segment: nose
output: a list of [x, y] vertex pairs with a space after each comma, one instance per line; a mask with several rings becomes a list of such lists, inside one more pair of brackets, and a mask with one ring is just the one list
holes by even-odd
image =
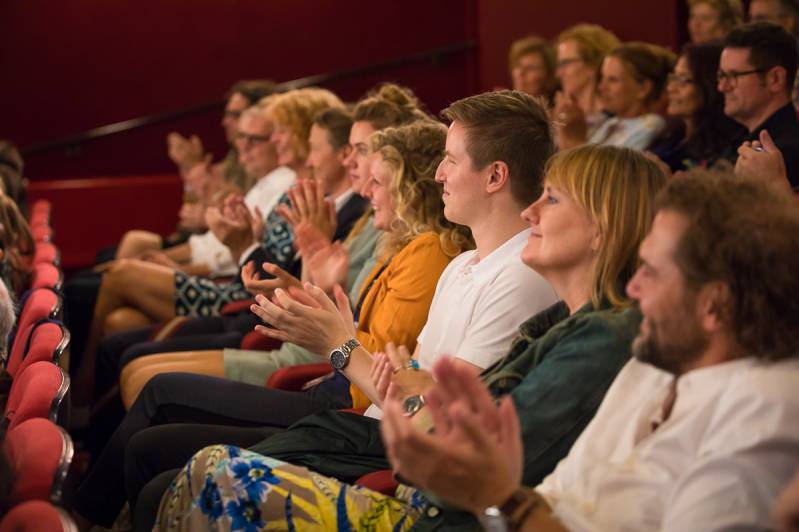
[[351, 148], [343, 160], [342, 163], [345, 168], [352, 170], [356, 168], [355, 161], [355, 156], [356, 150]]
[[628, 282], [626, 286], [626, 292], [629, 297], [634, 300], [638, 300], [640, 297], [640, 290], [639, 277], [641, 273], [641, 267], [639, 267], [633, 276]]
[[371, 182], [372, 180], [370, 176], [364, 178], [362, 186], [361, 195], [367, 199], [372, 200], [373, 196], [373, 187]]
[[442, 183], [444, 182], [446, 178], [444, 173], [443, 166], [445, 161], [446, 160], [442, 159], [438, 166], [435, 174], [435, 178], [436, 182]]
[[522, 219], [532, 226], [533, 225], [538, 225], [540, 218], [539, 205], [541, 200], [539, 199], [528, 206], [521, 214]]

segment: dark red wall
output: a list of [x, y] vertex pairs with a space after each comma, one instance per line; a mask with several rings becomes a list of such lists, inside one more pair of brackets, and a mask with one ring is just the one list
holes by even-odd
[[[509, 83], [505, 58], [512, 39], [534, 32], [550, 38], [569, 25], [584, 21], [603, 24], [624, 39], [640, 39], [675, 46], [682, 34], [683, 0], [615, 0], [606, 3], [581, 0], [380, 0], [251, 0], [67, 1], [26, 0], [0, 2], [0, 64], [2, 68], [0, 138], [10, 138], [23, 148], [115, 122], [220, 99], [230, 84], [239, 79], [268, 78], [285, 81], [316, 74], [356, 68], [455, 43], [477, 39], [479, 50], [460, 54], [443, 65], [417, 64], [331, 84], [327, 87], [351, 102], [379, 81], [397, 81], [413, 88], [433, 113], [458, 98]], [[61, 150], [27, 157], [27, 174], [35, 183], [31, 197], [46, 197], [54, 203], [54, 218], [65, 261], [74, 267], [89, 260], [96, 248], [114, 243], [128, 229], [142, 227], [164, 232], [173, 226], [181, 189], [177, 178], [147, 178], [175, 171], [167, 157], [164, 138], [170, 130], [198, 134], [218, 157], [226, 151], [219, 122], [221, 108], [165, 124], [155, 125], [84, 144], [76, 154]], [[53, 182], [64, 178], [84, 178], [66, 183]]]
[[479, 0], [477, 12], [478, 27], [480, 78], [480, 86], [486, 89], [510, 84], [507, 68], [507, 52], [513, 40], [531, 33], [547, 38], [554, 38], [562, 30], [572, 25], [583, 22], [599, 24], [611, 30], [622, 40], [642, 40], [677, 49], [683, 35], [681, 28], [684, 23], [684, 0], [609, 0], [605, 2], [582, 0]]
[[[281, 81], [334, 70], [354, 68], [457, 42], [474, 35], [474, 3], [470, 0], [419, 1], [247, 0], [161, 0], [157, 2], [74, 0], [59, 2], [30, 0], [0, 3], [0, 51], [4, 73], [0, 97], [4, 104], [0, 136], [10, 138], [22, 147], [136, 116], [173, 110], [221, 97], [231, 83], [241, 78], [270, 78]], [[70, 158], [63, 152], [29, 158], [29, 175], [34, 178], [162, 172], [171, 169], [164, 150], [164, 136], [168, 131], [199, 132], [218, 155], [225, 151], [217, 111], [202, 116], [124, 134], [86, 145], [76, 157]], [[330, 86], [346, 99], [356, 99], [379, 79], [398, 79], [414, 87], [435, 112], [453, 98], [463, 97], [475, 90], [474, 60], [466, 56], [438, 70], [427, 65], [386, 71], [381, 75]]]

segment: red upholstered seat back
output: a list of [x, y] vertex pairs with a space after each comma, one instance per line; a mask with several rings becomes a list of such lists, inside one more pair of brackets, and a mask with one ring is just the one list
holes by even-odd
[[329, 373], [332, 371], [330, 365], [326, 364], [319, 364], [297, 365], [278, 369], [266, 380], [266, 387], [289, 391], [299, 391], [305, 383]]
[[52, 322], [44, 322], [34, 325], [28, 345], [27, 351], [23, 353], [23, 357], [19, 365], [15, 370], [15, 374], [19, 374], [28, 366], [37, 362], [42, 361], [52, 362], [57, 364], [61, 356], [69, 345], [69, 333], [65, 327], [60, 323]]
[[60, 255], [56, 246], [49, 242], [37, 242], [35, 248], [33, 261], [34, 265], [43, 262], [58, 264], [60, 259]]
[[35, 264], [31, 278], [31, 289], [41, 288], [60, 289], [62, 282], [62, 275], [60, 269], [52, 263], [43, 262]]
[[77, 527], [72, 519], [61, 509], [47, 502], [35, 500], [16, 505], [0, 521], [0, 532], [77, 532]]
[[366, 474], [359, 478], [355, 483], [386, 495], [393, 496], [399, 484], [395, 479], [392, 470], [382, 470]]
[[267, 337], [262, 334], [255, 331], [252, 331], [244, 336], [241, 342], [240, 347], [241, 349], [263, 351], [269, 351], [279, 349], [282, 343], [281, 341]]
[[44, 418], [56, 421], [59, 409], [69, 388], [69, 377], [57, 366], [49, 362], [41, 361], [29, 366], [19, 373], [13, 381], [6, 405], [5, 418], [9, 429], [13, 429], [24, 421], [35, 418]]
[[50, 500], [57, 503], [61, 496], [61, 489], [74, 453], [72, 442], [68, 434], [61, 428], [48, 419], [34, 418], [23, 422], [7, 433], [4, 445], [10, 463], [16, 477], [13, 498], [17, 502], [32, 500]]
[[14, 376], [25, 354], [29, 339], [37, 323], [43, 319], [54, 318], [60, 310], [61, 304], [60, 298], [53, 290], [42, 288], [31, 291], [25, 302], [18, 320], [16, 331], [11, 349], [6, 370]]

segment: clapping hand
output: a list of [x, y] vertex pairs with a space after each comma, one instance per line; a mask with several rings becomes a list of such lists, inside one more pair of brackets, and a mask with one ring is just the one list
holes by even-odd
[[274, 276], [273, 278], [261, 280], [253, 262], [249, 261], [242, 269], [241, 275], [243, 283], [247, 291], [254, 295], [260, 294], [267, 297], [271, 297], [276, 289], [280, 288], [287, 289], [290, 287], [302, 288], [301, 281], [281, 268], [274, 264], [265, 262], [261, 265], [264, 271]]
[[312, 179], [298, 180], [296, 185], [289, 189], [290, 206], [283, 204], [278, 206], [278, 213], [286, 219], [295, 230], [302, 225], [309, 225], [317, 229], [329, 239], [334, 236], [337, 225], [336, 214], [334, 202], [325, 198], [324, 190], [322, 184]]
[[738, 149], [739, 156], [735, 165], [735, 176], [754, 178], [762, 181], [777, 191], [783, 194], [791, 194], [792, 190], [787, 175], [785, 163], [781, 152], [772, 139], [767, 130], [762, 130], [757, 141], [746, 141]]
[[405, 417], [402, 405], [402, 397], [392, 385], [383, 404], [381, 430], [389, 459], [397, 474], [420, 488], [431, 491], [450, 504], [477, 513], [482, 512], [486, 507], [503, 503], [521, 484], [523, 452], [518, 418], [511, 398], [506, 397], [497, 405], [482, 382], [467, 369], [456, 365], [446, 357], [436, 362], [433, 372], [437, 384], [425, 394], [428, 409], [433, 420], [434, 432], [428, 433], [418, 428], [414, 422], [419, 413], [412, 418]]

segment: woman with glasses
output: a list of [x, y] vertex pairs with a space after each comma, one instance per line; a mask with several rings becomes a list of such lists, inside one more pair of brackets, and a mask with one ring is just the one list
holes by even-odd
[[555, 96], [554, 115], [558, 147], [562, 149], [581, 144], [609, 117], [602, 108], [597, 90], [602, 62], [605, 56], [621, 44], [614, 34], [598, 25], [580, 24], [564, 30], [557, 38], [557, 52], [556, 75], [562, 88]]
[[672, 172], [687, 170], [694, 167], [710, 167], [732, 146], [737, 146], [745, 130], [724, 114], [724, 97], [717, 89], [717, 74], [722, 46], [719, 42], [701, 44], [689, 44], [685, 46], [668, 80], [667, 88], [668, 104], [667, 113], [673, 119], [666, 131], [654, 145], [651, 151], [667, 164]]

